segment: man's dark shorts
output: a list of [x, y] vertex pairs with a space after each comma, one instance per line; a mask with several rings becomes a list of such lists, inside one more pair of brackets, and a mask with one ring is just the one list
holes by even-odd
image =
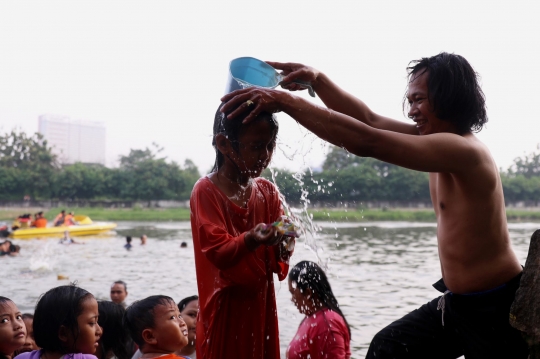
[[[429, 359], [440, 358], [458, 358], [463, 355], [468, 359], [487, 358], [524, 359], [528, 358], [528, 348], [520, 332], [510, 326], [509, 321], [510, 307], [520, 283], [521, 273], [504, 285], [488, 291], [464, 295], [458, 295], [448, 292], [444, 297], [439, 297], [424, 305], [391, 324], [379, 332], [372, 341], [366, 358], [374, 359], [401, 358]], [[444, 294], [447, 289], [442, 279], [433, 286]], [[442, 304], [444, 304], [444, 319], [443, 317]]]

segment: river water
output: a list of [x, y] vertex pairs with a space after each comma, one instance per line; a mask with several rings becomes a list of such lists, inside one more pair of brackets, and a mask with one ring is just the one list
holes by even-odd
[[[57, 239], [13, 240], [23, 248], [19, 257], [0, 257], [0, 295], [11, 298], [23, 312], [32, 312], [39, 296], [50, 288], [75, 281], [98, 298], [108, 299], [110, 284], [115, 280], [125, 280], [128, 285], [128, 303], [155, 294], [169, 295], [178, 301], [197, 292], [190, 222], [147, 223], [121, 222], [115, 233], [95, 237], [83, 237], [79, 239], [85, 245], [59, 245]], [[352, 329], [352, 358], [363, 358], [373, 334], [392, 321], [439, 295], [430, 285], [440, 279], [435, 223], [389, 222], [355, 223], [318, 223], [320, 231], [316, 242], [318, 255], [300, 239], [290, 264], [306, 259], [316, 261], [318, 256], [328, 267], [328, 274], [334, 292]], [[275, 283], [276, 290], [282, 354], [295, 333], [302, 317], [291, 302], [286, 281]], [[509, 224], [514, 251], [524, 265], [531, 235], [540, 225], [536, 223]], [[123, 248], [126, 236], [138, 237], [145, 233], [149, 238], [146, 246], [141, 246], [135, 237], [132, 250], [128, 251]], [[182, 241], [187, 242], [188, 248], [179, 248]], [[59, 280], [58, 275], [70, 278]]]

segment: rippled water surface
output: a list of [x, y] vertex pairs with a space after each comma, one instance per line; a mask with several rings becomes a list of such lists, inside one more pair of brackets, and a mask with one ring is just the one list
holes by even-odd
[[[32, 312], [39, 295], [53, 287], [75, 281], [99, 298], [108, 299], [110, 283], [121, 278], [128, 283], [128, 303], [155, 294], [169, 295], [178, 301], [197, 292], [190, 224], [186, 222], [144, 224], [124, 222], [119, 224], [116, 234], [79, 238], [85, 245], [59, 245], [57, 239], [13, 240], [23, 248], [20, 257], [0, 258], [0, 295], [13, 299], [22, 312]], [[384, 326], [438, 295], [431, 285], [441, 277], [436, 244], [436, 229], [434, 223], [374, 222], [370, 223], [318, 223], [322, 230], [317, 241], [319, 256], [328, 266], [328, 272], [334, 292], [352, 328], [352, 358], [363, 358], [373, 334]], [[302, 317], [291, 302], [286, 281], [276, 283], [276, 289], [282, 353], [294, 335]], [[509, 225], [513, 246], [520, 260], [524, 265], [531, 235], [540, 224], [522, 223]], [[299, 239], [291, 265], [303, 259], [316, 261], [318, 256]], [[127, 234], [134, 237], [133, 249], [128, 251], [123, 248]], [[148, 245], [141, 246], [137, 237], [144, 233], [149, 237]], [[188, 248], [179, 248], [182, 241], [188, 242]], [[65, 276], [70, 280], [58, 280], [58, 275]]]

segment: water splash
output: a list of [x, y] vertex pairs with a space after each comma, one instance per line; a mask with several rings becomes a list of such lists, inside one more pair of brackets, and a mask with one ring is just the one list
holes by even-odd
[[57, 249], [58, 245], [55, 241], [46, 241], [44, 245], [33, 253], [29, 261], [29, 267], [30, 271], [35, 272], [49, 272], [56, 268], [58, 261]]

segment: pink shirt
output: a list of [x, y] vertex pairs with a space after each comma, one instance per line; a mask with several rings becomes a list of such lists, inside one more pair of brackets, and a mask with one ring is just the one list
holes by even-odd
[[339, 314], [329, 309], [325, 308], [304, 319], [300, 325], [296, 333], [287, 350], [287, 359], [302, 359], [306, 358], [317, 359], [327, 358], [338, 359], [349, 359], [351, 355], [350, 348], [350, 336], [344, 320]]

